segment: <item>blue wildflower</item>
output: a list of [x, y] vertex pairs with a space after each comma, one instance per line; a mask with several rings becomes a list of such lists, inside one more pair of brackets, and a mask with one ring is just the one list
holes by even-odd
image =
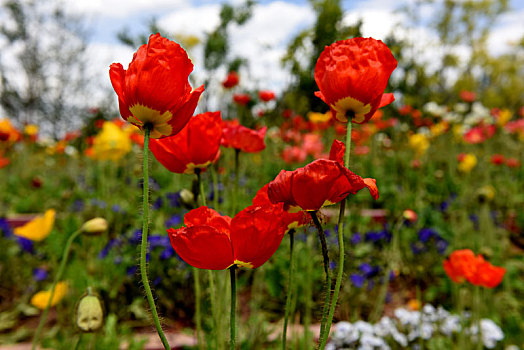
[[48, 274], [47, 270], [46, 270], [42, 268], [34, 268], [33, 271], [33, 279], [38, 282], [41, 281], [45, 280], [47, 278]]
[[350, 280], [353, 285], [358, 288], [362, 288], [364, 284], [365, 280], [364, 276], [363, 276], [359, 274], [351, 274], [350, 276]]
[[175, 227], [181, 224], [182, 223], [182, 219], [180, 215], [174, 214], [176, 215], [171, 216], [168, 220], [165, 221], [165, 226], [168, 227]]
[[350, 240], [351, 244], [355, 245], [361, 242], [362, 241], [362, 237], [361, 237], [360, 233], [357, 232], [352, 235]]
[[176, 208], [176, 207], [180, 207], [182, 206], [182, 202], [180, 192], [176, 192], [174, 193], [167, 193], [166, 196], [167, 200], [168, 198], [169, 204], [170, 206]]

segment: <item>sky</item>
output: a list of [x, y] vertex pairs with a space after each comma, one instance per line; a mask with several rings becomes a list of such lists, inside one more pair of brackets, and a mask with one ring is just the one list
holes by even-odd
[[[146, 33], [148, 21], [155, 16], [159, 24], [167, 33], [190, 34], [203, 38], [206, 32], [212, 31], [219, 22], [218, 16], [222, 1], [197, 0], [66, 0], [66, 4], [69, 11], [86, 21], [89, 31], [87, 53], [91, 73], [96, 79], [94, 86], [95, 94], [110, 91], [111, 87], [108, 75], [108, 66], [114, 62], [121, 62], [125, 69], [132, 58], [135, 49], [122, 45], [117, 38], [117, 32], [124, 30], [132, 35]], [[233, 55], [240, 55], [248, 58], [250, 65], [241, 75], [244, 83], [248, 82], [249, 88], [271, 89], [279, 93], [290, 82], [290, 77], [280, 65], [280, 59], [285, 52], [287, 44], [298, 32], [314, 25], [315, 17], [308, 0], [258, 0], [252, 18], [244, 25], [240, 27], [233, 25], [230, 30], [231, 50]], [[400, 35], [409, 36], [425, 44], [420, 58], [430, 61], [439, 53], [435, 44], [439, 38], [424, 26], [407, 33], [401, 33], [397, 26], [403, 19], [401, 14], [393, 12], [400, 4], [417, 0], [342, 0], [345, 24], [354, 24], [359, 18], [363, 19], [363, 35], [383, 40], [393, 29]], [[491, 53], [500, 54], [508, 50], [509, 43], [514, 42], [524, 35], [524, 0], [511, 0], [513, 10], [503, 15], [494, 27], [488, 43]], [[199, 82], [203, 81], [205, 73], [202, 60], [202, 49], [197, 47], [190, 55], [195, 66], [193, 79]], [[225, 77], [226, 72], [218, 71], [218, 82]], [[460, 47], [458, 53], [467, 60], [467, 51], [461, 52]], [[240, 4], [244, 0], [227, 0], [233, 4]], [[429, 21], [433, 13], [426, 11], [425, 15]]]

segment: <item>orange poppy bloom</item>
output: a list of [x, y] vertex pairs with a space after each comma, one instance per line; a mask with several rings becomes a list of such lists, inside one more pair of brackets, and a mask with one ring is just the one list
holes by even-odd
[[120, 63], [111, 64], [109, 73], [112, 85], [118, 96], [120, 112], [123, 119], [143, 130], [145, 124], [152, 124], [151, 138], [159, 138], [177, 134], [187, 123], [193, 114], [201, 94], [205, 90], [203, 85], [193, 91], [188, 81], [188, 77], [193, 69], [193, 65], [185, 52], [178, 44], [159, 35], [160, 34], [150, 35], [148, 44], [142, 45], [135, 54], [126, 71]]
[[149, 145], [150, 150], [159, 162], [172, 172], [177, 173], [193, 174], [196, 168], [204, 169], [218, 159], [220, 143], [222, 136], [222, 121], [220, 112], [209, 112], [193, 116], [183, 130], [175, 135], [157, 140], [152, 139]]
[[475, 256], [475, 254], [469, 249], [463, 249], [461, 250], [456, 250], [444, 261], [443, 266], [446, 273], [454, 282], [459, 283], [463, 282], [466, 280], [472, 284], [489, 288], [493, 288], [500, 284], [505, 273], [507, 270], [501, 267], [494, 266], [490, 263], [484, 260], [482, 255]]
[[232, 219], [206, 207], [201, 207], [193, 210], [186, 214], [184, 220], [186, 227], [167, 230], [172, 246], [180, 257], [187, 263], [200, 269], [221, 270], [226, 269], [234, 265], [250, 268], [256, 268], [265, 263], [277, 250], [285, 233], [285, 228], [278, 220], [274, 220], [274, 209], [272, 205], [250, 206], [241, 211]]
[[392, 94], [383, 94], [392, 71], [397, 67], [397, 62], [390, 50], [382, 41], [371, 38], [354, 38], [349, 40], [338, 41], [325, 48], [318, 59], [315, 69], [315, 80], [320, 90], [314, 94], [329, 105], [333, 116], [342, 122], [347, 122], [350, 115], [354, 123], [363, 123], [369, 120], [377, 109], [393, 102], [394, 98]]

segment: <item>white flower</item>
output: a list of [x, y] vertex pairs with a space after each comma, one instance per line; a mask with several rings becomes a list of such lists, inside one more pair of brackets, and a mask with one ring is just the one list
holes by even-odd
[[445, 318], [444, 318], [440, 326], [440, 331], [444, 334], [448, 336], [449, 336], [453, 333], [458, 332], [461, 330], [460, 317], [455, 315], [451, 315]]
[[385, 343], [384, 339], [375, 336], [371, 334], [363, 334], [360, 339], [360, 342], [361, 346], [366, 347], [371, 347], [371, 349], [378, 347], [378, 348], [386, 350], [386, 349], [390, 349], [388, 345]]
[[354, 327], [362, 334], [373, 334], [374, 332], [373, 327], [370, 323], [359, 320], [360, 321], [355, 322]]
[[336, 324], [336, 329], [332, 337], [333, 341], [334, 341], [338, 344], [350, 344], [357, 341], [360, 335], [356, 327], [349, 322], [341, 321]]
[[459, 113], [465, 113], [468, 109], [468, 104], [464, 103], [456, 103], [454, 107], [454, 111], [458, 112]]

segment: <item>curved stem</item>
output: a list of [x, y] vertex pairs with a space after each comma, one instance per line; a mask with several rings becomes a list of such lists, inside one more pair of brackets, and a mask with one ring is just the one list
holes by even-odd
[[236, 276], [235, 272], [237, 267], [234, 265], [229, 268], [230, 272], [231, 290], [231, 299], [230, 320], [230, 349], [233, 350], [236, 348]]
[[[346, 197], [340, 202], [340, 207], [338, 223], [338, 234], [339, 260], [335, 288], [333, 294], [325, 328], [324, 329], [325, 334], [321, 335], [320, 340], [321, 338], [320, 348], [323, 349], [327, 342], [329, 335], [334, 314], [336, 308], [343, 275], [345, 247], [344, 246], [344, 220], [346, 201]], [[344, 166], [348, 169], [349, 163], [351, 144], [352, 119], [349, 119], [347, 126], [346, 137], [346, 144], [344, 158]]]
[[291, 301], [292, 289], [293, 278], [294, 266], [293, 254], [294, 242], [294, 234], [295, 230], [291, 229], [288, 234], [290, 239], [290, 259], [289, 263], [290, 265], [288, 279], [288, 288], [286, 300], [285, 313], [282, 340], [282, 349], [285, 350], [286, 348], [287, 334], [287, 330], [289, 314]]
[[323, 341], [322, 337], [325, 332], [326, 322], [327, 324], [328, 311], [330, 306], [331, 296], [331, 276], [329, 270], [329, 258], [326, 239], [324, 231], [317, 216], [315, 211], [309, 211], [310, 215], [317, 229], [322, 251], [324, 269], [326, 277], [325, 286], [325, 300], [323, 308], [321, 323], [320, 335], [319, 342], [319, 348]]
[[32, 350], [36, 349], [42, 330], [47, 318], [52, 302], [55, 292], [56, 286], [59, 280], [60, 280], [65, 269], [72, 243], [76, 237], [80, 235], [84, 230], [80, 229], [71, 234], [69, 238], [64, 249], [63, 255], [56, 275], [52, 286], [47, 304], [43, 312], [33, 339], [32, 346]]
[[145, 133], [143, 151], [143, 220], [142, 237], [140, 255], [140, 268], [142, 281], [145, 293], [150, 307], [155, 327], [165, 349], [171, 349], [162, 329], [154, 300], [147, 275], [147, 264], [146, 260], [147, 252], [147, 243], [149, 223], [149, 160], [148, 162], [149, 149], [148, 149], [151, 127], [147, 123], [144, 127]]

